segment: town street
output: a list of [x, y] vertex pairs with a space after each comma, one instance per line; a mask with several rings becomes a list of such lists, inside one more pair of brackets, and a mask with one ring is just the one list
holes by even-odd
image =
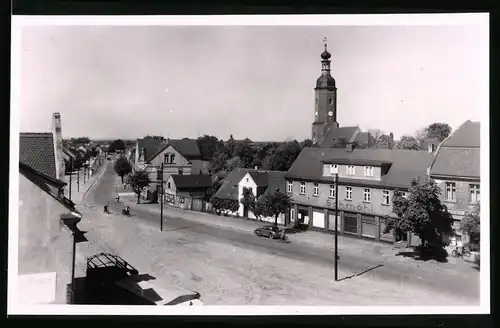
[[[414, 260], [393, 256], [384, 256], [360, 250], [357, 244], [364, 245], [368, 242], [342, 237], [340, 249], [339, 282], [333, 281], [333, 247], [319, 247], [309, 243], [296, 241], [293, 234], [289, 236], [291, 243], [284, 243], [255, 236], [251, 231], [211, 223], [223, 219], [213, 215], [173, 209], [166, 204], [164, 214], [164, 231], [160, 232], [160, 221], [156, 205], [138, 205], [132, 207], [132, 217], [121, 216], [124, 203], [116, 204], [116, 175], [113, 170], [113, 162], [108, 162], [103, 175], [89, 192], [81, 209], [83, 214], [82, 229], [88, 230], [89, 245], [78, 244], [79, 261], [83, 264], [83, 258], [99, 251], [108, 251], [117, 253], [143, 273], [148, 273], [162, 280], [185, 288], [199, 291], [205, 304], [230, 305], [244, 304], [265, 305], [276, 304], [301, 305], [474, 305], [479, 303], [479, 273], [468, 265], [460, 264], [446, 264], [444, 270], [428, 265], [415, 265]], [[110, 203], [111, 215], [102, 214], [103, 204]], [[241, 226], [240, 220], [234, 219], [236, 227]], [[324, 234], [312, 232], [321, 238]], [[387, 244], [379, 247], [387, 249]]]

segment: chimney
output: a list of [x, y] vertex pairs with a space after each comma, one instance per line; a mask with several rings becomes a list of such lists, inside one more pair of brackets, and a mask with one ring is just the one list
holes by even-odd
[[65, 165], [63, 155], [61, 120], [60, 113], [53, 113], [52, 124], [52, 128], [54, 147], [55, 158], [56, 172], [56, 178], [62, 180], [64, 176], [65, 172]]
[[435, 143], [433, 142], [429, 142], [428, 145], [428, 151], [429, 153], [433, 153], [435, 151], [436, 147]]

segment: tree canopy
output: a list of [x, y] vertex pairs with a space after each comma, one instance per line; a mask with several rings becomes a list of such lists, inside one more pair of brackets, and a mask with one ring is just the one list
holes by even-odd
[[290, 210], [291, 206], [291, 197], [287, 193], [277, 190], [275, 192], [265, 195], [261, 201], [262, 203], [261, 208], [264, 216], [274, 217], [275, 221], [275, 225], [278, 225], [277, 221], [280, 214], [286, 213]]
[[115, 171], [121, 178], [121, 181], [123, 185], [124, 180], [124, 176], [132, 172], [132, 167], [128, 160], [125, 157], [121, 156], [115, 161], [114, 167]]
[[121, 151], [125, 149], [126, 147], [124, 141], [120, 139], [117, 139], [112, 142], [109, 147], [109, 151], [110, 153], [118, 151]]
[[480, 238], [480, 204], [478, 203], [473, 210], [468, 212], [464, 217], [461, 222], [460, 228], [462, 232], [466, 233], [469, 237], [471, 243], [479, 244]]
[[144, 139], [151, 139], [160, 140], [164, 140], [166, 139], [162, 136], [152, 135], [148, 135], [143, 138]]
[[212, 160], [216, 154], [219, 149], [224, 146], [224, 142], [223, 141], [218, 139], [217, 137], [208, 135], [202, 135], [204, 136], [198, 138], [196, 141], [201, 154], [203, 159], [208, 160]]
[[441, 245], [442, 235], [452, 233], [452, 224], [453, 220], [446, 207], [441, 202], [439, 197], [441, 190], [434, 180], [427, 178], [422, 184], [418, 178], [412, 180], [408, 197], [404, 198], [399, 191], [395, 191], [392, 200], [393, 205], [392, 209], [397, 218], [392, 218], [386, 215], [386, 233], [393, 229], [396, 229], [402, 232], [411, 232], [420, 237], [422, 249], [428, 243]]
[[422, 148], [421, 147], [418, 141], [413, 136], [403, 135], [400, 140], [397, 144], [397, 148], [400, 149], [415, 150], [419, 150]]
[[128, 183], [131, 187], [133, 191], [137, 194], [138, 199], [138, 203], [140, 203], [140, 195], [141, 191], [151, 183], [148, 172], [144, 170], [137, 170], [128, 175]]
[[439, 140], [439, 142], [443, 141], [446, 138], [451, 134], [452, 128], [446, 123], [433, 123], [426, 128], [426, 137], [429, 138], [434, 138]]

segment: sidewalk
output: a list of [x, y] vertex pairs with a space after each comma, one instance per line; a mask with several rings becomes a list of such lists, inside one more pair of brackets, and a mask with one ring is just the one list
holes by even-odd
[[[93, 171], [91, 177], [87, 172], [84, 180], [83, 173], [83, 169], [79, 173], [79, 179], [78, 176], [78, 171], [73, 172], [73, 176], [67, 175], [65, 177], [65, 181], [67, 184], [65, 188], [64, 195], [69, 198], [70, 179], [71, 177], [71, 200], [76, 204], [82, 204], [86, 195], [90, 189], [103, 174], [107, 163], [103, 163], [98, 169]], [[79, 180], [79, 186], [77, 181]]]
[[[427, 262], [414, 260], [410, 258], [402, 256], [396, 256], [397, 253], [405, 250], [394, 250], [391, 244], [379, 242], [342, 235], [338, 235], [338, 242], [340, 255], [344, 252], [360, 256], [377, 256], [392, 262], [404, 262], [417, 267], [430, 267], [442, 271], [456, 271], [463, 265], [467, 265], [464, 261], [460, 261], [450, 256], [447, 263], [440, 263], [432, 260]], [[164, 220], [168, 221], [168, 217], [179, 217], [185, 219], [226, 229], [230, 229], [253, 233], [254, 229], [260, 226], [270, 224], [267, 222], [262, 222], [250, 219], [219, 216], [214, 214], [208, 213], [184, 210], [173, 207], [164, 203]], [[334, 249], [334, 234], [316, 231], [307, 231], [298, 233], [287, 234], [290, 241], [294, 243], [308, 244], [315, 247], [328, 248]], [[124, 205], [129, 205], [132, 210], [139, 207], [143, 210], [160, 215], [160, 204], [136, 204], [136, 197], [122, 196], [121, 200]]]

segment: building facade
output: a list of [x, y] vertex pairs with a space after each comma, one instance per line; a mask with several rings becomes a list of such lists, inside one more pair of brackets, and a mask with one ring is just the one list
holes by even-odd
[[[314, 228], [335, 231], [335, 204], [338, 197], [337, 230], [342, 233], [384, 241], [392, 242], [398, 239], [409, 241], [413, 244], [419, 243], [418, 237], [407, 235], [396, 236], [392, 233], [385, 233], [385, 216], [396, 217], [392, 212], [392, 200], [395, 190], [406, 193], [413, 178], [426, 178], [426, 169], [432, 158], [432, 153], [393, 149], [335, 149], [305, 148], [294, 163], [286, 175], [286, 190], [291, 195], [293, 204], [290, 215], [292, 222], [306, 224]], [[336, 195], [335, 180], [338, 173], [338, 189]]]
[[76, 243], [86, 240], [76, 225], [81, 219], [81, 214], [75, 209], [74, 204], [64, 196], [64, 188], [66, 183], [57, 178], [58, 171], [57, 158], [55, 154], [54, 139], [52, 133], [22, 133], [20, 137], [19, 192], [19, 210], [18, 291], [19, 301], [25, 303], [48, 303], [63, 304], [71, 302], [71, 288], [73, 281]]
[[476, 122], [466, 121], [446, 139], [438, 146], [435, 156], [428, 169], [429, 176], [435, 180], [442, 190], [441, 197], [442, 202], [447, 206], [454, 219], [453, 227], [456, 235], [454, 238], [457, 240], [468, 241], [468, 236], [463, 235], [462, 231], [460, 231], [460, 224], [465, 215], [469, 212], [473, 211], [480, 201], [480, 123]]
[[212, 177], [209, 175], [185, 175], [171, 174], [167, 180], [165, 188], [164, 202], [171, 205], [182, 209], [199, 211], [203, 212], [207, 211], [207, 203], [205, 197], [207, 190], [212, 187]]

